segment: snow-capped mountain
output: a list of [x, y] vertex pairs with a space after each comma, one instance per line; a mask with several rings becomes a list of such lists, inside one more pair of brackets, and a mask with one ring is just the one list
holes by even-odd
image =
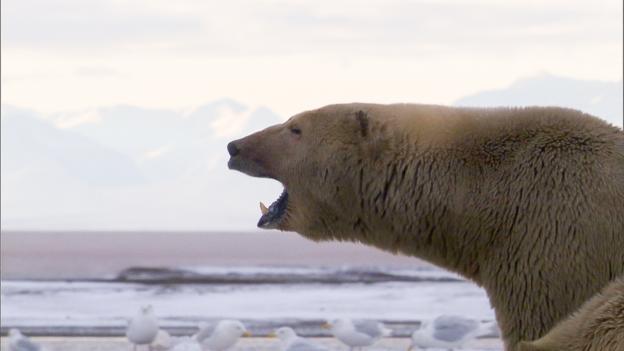
[[269, 202], [282, 191], [276, 181], [258, 181], [228, 170], [226, 145], [230, 140], [284, 120], [266, 107], [250, 108], [232, 100], [220, 100], [199, 107], [191, 111], [178, 111], [145, 109], [133, 106], [119, 106], [47, 116], [9, 106], [2, 107], [2, 228], [47, 229], [57, 228], [92, 229], [254, 229], [260, 199]]
[[580, 110], [604, 119], [614, 125], [622, 127], [623, 123], [623, 99], [624, 93], [622, 80], [615, 82], [608, 82], [571, 79], [547, 74], [543, 74], [535, 77], [518, 80], [507, 88], [481, 92], [456, 100], [455, 105], [466, 106], [563, 106]]

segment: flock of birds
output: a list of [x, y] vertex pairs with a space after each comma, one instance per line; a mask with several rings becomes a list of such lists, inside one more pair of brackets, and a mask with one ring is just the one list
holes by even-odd
[[[252, 336], [239, 320], [222, 320], [212, 326], [201, 322], [198, 332], [192, 336], [175, 338], [170, 336], [168, 332], [159, 328], [159, 324], [151, 306], [143, 306], [136, 316], [129, 321], [126, 332], [126, 336], [135, 351], [140, 347], [146, 347], [151, 351], [224, 351], [235, 345], [241, 336]], [[478, 337], [495, 332], [496, 325], [462, 317], [444, 315], [424, 323], [411, 335], [411, 344], [408, 350], [434, 348], [459, 348], [468, 342]], [[385, 336], [389, 336], [392, 332], [381, 323], [370, 320], [337, 319], [325, 323], [321, 327], [328, 329], [334, 337], [350, 348], [351, 351], [360, 350], [375, 343]], [[313, 341], [299, 336], [291, 327], [280, 327], [269, 335], [280, 339], [280, 351], [328, 351], [328, 348]], [[42, 347], [22, 334], [18, 329], [10, 329], [8, 351], [44, 351]]]

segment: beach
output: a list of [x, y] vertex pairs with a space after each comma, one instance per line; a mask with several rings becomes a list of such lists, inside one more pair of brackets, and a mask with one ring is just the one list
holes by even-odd
[[[371, 350], [406, 350], [411, 332], [423, 322], [442, 314], [452, 314], [487, 322], [495, 320], [485, 292], [481, 288], [457, 275], [412, 258], [393, 255], [352, 243], [315, 243], [290, 233], [185, 233], [137, 232], [121, 233], [91, 232], [2, 232], [1, 333], [5, 336], [9, 328], [15, 327], [53, 350], [122, 350], [131, 349], [123, 337], [127, 322], [142, 305], [152, 305], [161, 327], [176, 336], [192, 335], [200, 322], [214, 323], [222, 319], [237, 319], [242, 321], [255, 337], [243, 339], [235, 350], [276, 350], [276, 340], [263, 338], [276, 327], [291, 326], [302, 336], [314, 338], [336, 350], [346, 349], [319, 326], [327, 319], [341, 318], [373, 319], [383, 322], [392, 332], [393, 338], [384, 339]], [[476, 350], [502, 350], [499, 338], [478, 339], [471, 347]]]
[[[52, 351], [58, 350], [69, 351], [82, 351], [86, 350], [95, 351], [119, 351], [132, 350], [132, 346], [123, 338], [102, 337], [98, 338], [75, 337], [73, 338], [44, 338], [35, 338], [35, 340]], [[279, 350], [279, 344], [277, 339], [273, 338], [242, 338], [230, 351], [244, 351]], [[392, 350], [403, 351], [407, 350], [410, 342], [408, 338], [386, 338], [381, 340], [373, 346], [366, 348], [366, 350], [373, 351], [388, 351]], [[502, 350], [503, 348], [501, 341], [496, 339], [482, 339], [472, 342], [461, 350], [468, 351], [487, 351]], [[326, 346], [329, 350], [348, 350], [348, 348], [333, 338], [313, 338], [313, 340], [319, 344]], [[6, 349], [6, 338], [2, 339], [2, 349]]]

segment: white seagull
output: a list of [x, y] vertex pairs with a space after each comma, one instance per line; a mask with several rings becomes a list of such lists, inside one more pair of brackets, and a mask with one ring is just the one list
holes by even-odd
[[9, 330], [8, 334], [9, 338], [8, 345], [8, 351], [42, 351], [43, 349], [41, 346], [35, 343], [25, 336], [17, 329], [13, 329], [15, 328]]
[[417, 348], [427, 349], [428, 348], [448, 348], [446, 349], [460, 348], [468, 342], [482, 335], [488, 334], [492, 332], [493, 323], [482, 323], [476, 320], [459, 316], [447, 315], [442, 315], [430, 321], [424, 322], [418, 330], [414, 331], [411, 337], [412, 341], [408, 351]]
[[154, 351], [166, 351], [171, 349], [173, 345], [172, 339], [170, 335], [167, 331], [160, 329], [162, 330], [159, 330], [155, 339], [152, 343], [151, 345]]
[[292, 328], [288, 327], [283, 327], [276, 329], [273, 333], [269, 334], [270, 337], [275, 336], [280, 339], [282, 351], [328, 351], [328, 349], [320, 345], [314, 343], [310, 341], [298, 336]]
[[200, 329], [198, 333], [194, 335], [194, 339], [202, 345], [202, 348], [214, 351], [222, 351], [227, 349], [234, 345], [241, 336], [251, 336], [251, 335], [240, 321], [234, 320], [223, 320], [214, 325], [209, 325], [205, 323], [201, 323], [199, 327]]
[[152, 350], [151, 344], [155, 340], [159, 330], [158, 322], [157, 319], [153, 313], [153, 309], [151, 305], [148, 305], [141, 308], [138, 313], [129, 323], [127, 327], [126, 334], [127, 338], [134, 345], [133, 350], [136, 350], [138, 345], [147, 345], [149, 350]]
[[389, 334], [389, 330], [385, 328], [383, 324], [376, 321], [368, 320], [360, 320], [338, 319], [337, 320], [329, 321], [321, 326], [324, 328], [329, 329], [336, 338], [348, 346], [353, 350], [356, 348], [362, 348], [373, 344], [383, 337]]

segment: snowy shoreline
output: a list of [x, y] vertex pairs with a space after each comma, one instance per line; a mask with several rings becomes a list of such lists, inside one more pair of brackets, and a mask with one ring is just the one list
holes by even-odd
[[225, 318], [241, 319], [256, 335], [266, 335], [270, 330], [283, 325], [295, 326], [305, 336], [327, 336], [326, 332], [319, 327], [325, 319], [341, 317], [377, 319], [384, 322], [396, 332], [395, 336], [406, 336], [424, 320], [443, 314], [454, 314], [486, 321], [494, 320], [494, 316], [484, 291], [473, 284], [443, 270], [431, 267], [407, 269], [368, 267], [209, 267], [129, 269], [112, 279], [97, 281], [58, 281], [2, 280], [1, 322], [3, 334], [11, 327], [18, 327], [28, 334], [35, 335], [121, 336], [128, 317], [139, 307], [146, 304], [153, 305], [162, 325], [179, 335], [192, 333], [200, 321], [211, 322]]
[[[81, 351], [85, 350], [96, 351], [109, 351], [132, 350], [131, 346], [125, 338], [117, 337], [99, 337], [95, 338], [91, 337], [38, 337], [32, 339], [52, 350], [75, 351]], [[243, 351], [278, 350], [278, 342], [276, 338], [247, 337], [240, 340], [231, 350], [234, 351]], [[374, 345], [368, 348], [369, 351], [375, 351], [406, 350], [409, 344], [409, 338], [384, 338]], [[461, 349], [467, 351], [497, 351], [503, 349], [502, 341], [499, 339], [480, 339], [470, 342], [467, 347]], [[331, 350], [346, 350], [348, 348], [333, 338], [313, 338], [314, 341], [327, 347]], [[3, 349], [6, 345], [6, 338], [3, 337], [1, 342]]]

